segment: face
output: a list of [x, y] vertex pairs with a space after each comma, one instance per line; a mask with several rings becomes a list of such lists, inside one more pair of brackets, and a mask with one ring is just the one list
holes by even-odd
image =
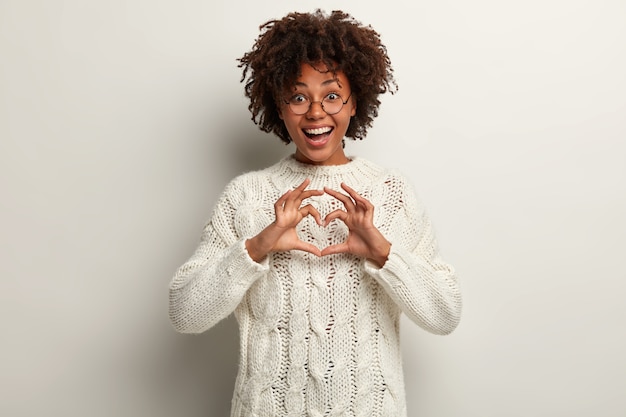
[[[356, 109], [356, 104], [352, 97], [349, 82], [344, 73], [340, 71], [335, 72], [329, 71], [323, 63], [315, 68], [307, 64], [303, 64], [301, 68], [301, 75], [297, 80], [293, 90], [289, 92], [279, 106], [279, 113], [296, 148], [295, 156], [298, 161], [318, 165], [339, 165], [349, 162], [343, 151], [342, 141], [348, 128], [351, 117], [355, 115]], [[325, 112], [321, 104], [322, 99], [329, 101], [336, 98], [336, 94], [340, 96], [342, 101], [347, 101], [338, 113], [330, 115]], [[300, 115], [295, 114], [286, 102], [308, 99], [311, 104], [307, 111]]]

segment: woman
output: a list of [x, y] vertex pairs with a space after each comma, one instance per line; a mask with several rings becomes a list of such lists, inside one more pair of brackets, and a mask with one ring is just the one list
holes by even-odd
[[221, 196], [194, 255], [178, 269], [170, 287], [170, 317], [176, 330], [187, 333], [202, 333], [234, 311], [240, 330], [240, 363], [231, 416], [406, 416], [399, 338], [399, 317], [402, 312], [424, 329], [435, 334], [449, 334], [460, 320], [461, 296], [454, 269], [440, 259], [429, 219], [404, 175], [359, 158], [345, 155], [344, 138], [363, 139], [378, 111], [380, 93], [396, 89], [391, 64], [378, 33], [339, 10], [328, 15], [320, 11], [314, 13], [292, 13], [279, 20], [267, 22], [252, 49], [239, 60], [252, 117], [262, 130], [275, 133], [280, 139], [295, 146], [294, 154], [263, 170], [244, 174], [231, 181]]

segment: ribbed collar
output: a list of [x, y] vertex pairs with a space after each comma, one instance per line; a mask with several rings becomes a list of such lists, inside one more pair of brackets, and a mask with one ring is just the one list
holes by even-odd
[[298, 185], [307, 178], [312, 179], [309, 188], [319, 188], [326, 186], [338, 188], [341, 182], [345, 182], [349, 186], [356, 187], [359, 185], [369, 184], [374, 179], [379, 177], [385, 171], [378, 166], [360, 157], [349, 157], [350, 161], [346, 164], [325, 166], [308, 164], [297, 161], [293, 155], [289, 155], [280, 160], [279, 162], [268, 169], [276, 185], [281, 188], [288, 187], [293, 187]]

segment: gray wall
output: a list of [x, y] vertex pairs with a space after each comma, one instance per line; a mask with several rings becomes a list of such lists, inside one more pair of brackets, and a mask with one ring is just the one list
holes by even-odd
[[[241, 0], [237, 2], [139, 0], [119, 1], [0, 1], [0, 284], [2, 335], [0, 415], [7, 416], [227, 416], [237, 363], [238, 334], [232, 317], [200, 337], [175, 334], [167, 319], [167, 287], [172, 273], [193, 251], [205, 220], [225, 183], [238, 173], [268, 165], [292, 150], [257, 130], [249, 120], [235, 59], [249, 49], [262, 22], [294, 10], [312, 11], [311, 2]], [[462, 279], [465, 302], [464, 319], [455, 333], [444, 338], [428, 334], [403, 320], [403, 346], [410, 416], [440, 417], [622, 416], [626, 415], [624, 341], [624, 250], [626, 199], [626, 7], [623, 1], [543, 1], [335, 2], [321, 0], [320, 8], [343, 8], [381, 32], [396, 69], [400, 93], [384, 97], [380, 116], [366, 141], [348, 144], [347, 151], [402, 170], [413, 180], [435, 223], [444, 257], [455, 265]]]

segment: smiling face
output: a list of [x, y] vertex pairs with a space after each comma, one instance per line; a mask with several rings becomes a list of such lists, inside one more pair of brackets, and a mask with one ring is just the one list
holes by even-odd
[[[301, 76], [297, 79], [294, 87], [279, 105], [279, 112], [289, 134], [296, 147], [295, 158], [301, 162], [319, 165], [339, 165], [349, 162], [343, 151], [342, 142], [349, 125], [351, 117], [355, 115], [356, 109], [356, 104], [351, 94], [349, 82], [344, 73], [340, 71], [333, 72], [328, 70], [324, 64], [315, 67], [304, 63], [301, 67]], [[337, 95], [341, 97], [343, 102], [347, 100], [339, 112], [331, 115], [327, 114], [322, 107], [321, 101], [325, 99], [326, 109], [330, 107], [327, 103], [333, 100], [337, 100]], [[297, 103], [308, 99], [310, 105], [304, 114], [298, 115], [290, 107], [287, 102]]]

